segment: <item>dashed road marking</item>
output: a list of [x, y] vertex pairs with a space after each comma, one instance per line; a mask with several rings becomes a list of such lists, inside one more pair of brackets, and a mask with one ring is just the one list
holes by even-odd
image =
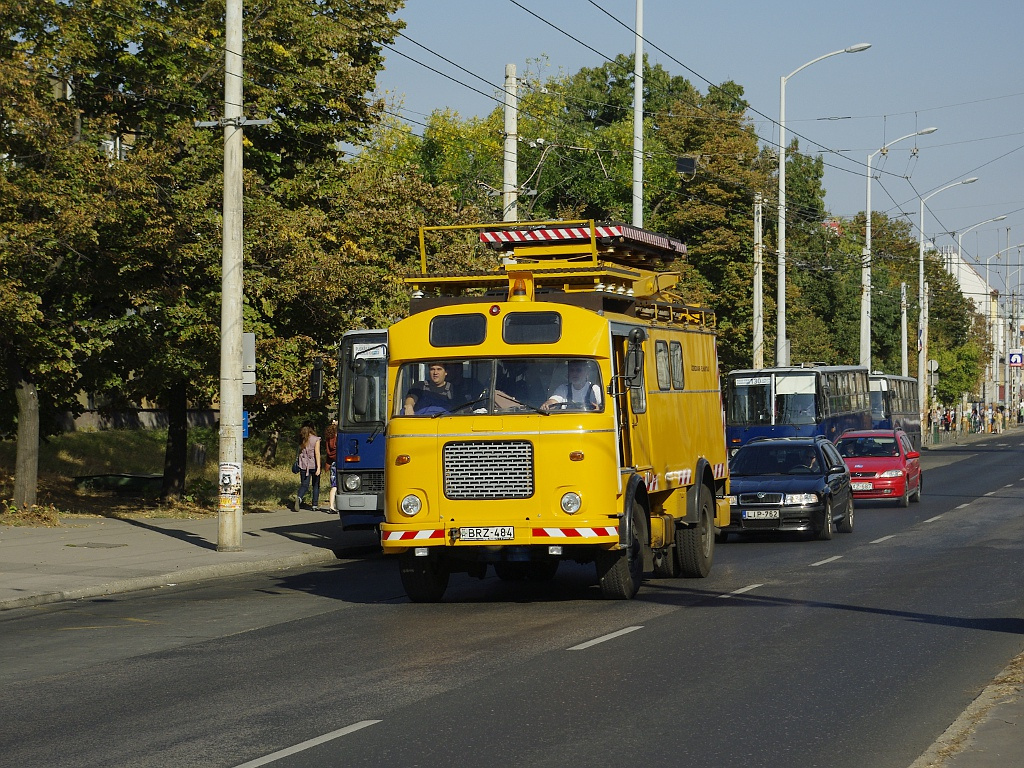
[[571, 651], [582, 650], [618, 637], [643, 628], [642, 626], [632, 626], [594, 639], [567, 649]]
[[811, 564], [809, 567], [815, 567], [823, 565], [832, 562], [836, 561], [842, 558], [842, 556], [837, 555]]
[[933, 522], [939, 520], [942, 516], [943, 515], [938, 515], [931, 518], [927, 519], [922, 522], [927, 523]]
[[763, 584], [751, 584], [728, 593], [718, 595], [718, 598], [729, 598], [733, 596], [742, 594], [750, 591], [759, 587], [763, 586]]
[[961, 509], [966, 507], [970, 505], [970, 502], [965, 502], [954, 508], [957, 509]]
[[383, 721], [380, 720], [363, 720], [346, 727], [306, 741], [287, 748], [239, 765], [235, 768], [255, 768], [262, 766], [327, 742]]
[[995, 491], [991, 491], [986, 493], [985, 492], [984, 496], [991, 496], [995, 494], [997, 492]]
[[894, 535], [888, 535], [872, 541], [869, 543], [875, 544], [883, 542], [888, 540], [894, 538]]

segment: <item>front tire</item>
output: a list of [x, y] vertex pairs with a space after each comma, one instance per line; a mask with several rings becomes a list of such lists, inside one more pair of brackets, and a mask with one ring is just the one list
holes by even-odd
[[816, 539], [823, 541], [827, 541], [833, 539], [833, 528], [832, 506], [831, 499], [826, 499], [822, 524], [817, 533]]
[[410, 551], [399, 556], [399, 562], [401, 581], [409, 599], [413, 602], [421, 603], [428, 602], [440, 602], [447, 588], [450, 576], [448, 568], [443, 565], [438, 558], [433, 556], [423, 557], [415, 557]]
[[638, 591], [643, 577], [644, 547], [647, 540], [647, 519], [643, 507], [634, 499], [630, 513], [631, 533], [626, 549], [599, 552], [595, 560], [596, 568], [602, 594], [605, 598], [618, 599], [631, 599]]
[[915, 493], [912, 498], [912, 501], [916, 502], [920, 502], [921, 500], [923, 488], [923, 471], [919, 475], [919, 482], [918, 487]]
[[846, 514], [838, 525], [838, 530], [843, 533], [852, 533], [854, 528], [854, 503], [852, 495], [849, 500]]
[[679, 559], [679, 568], [684, 576], [690, 578], [705, 578], [709, 573], [712, 565], [715, 539], [713, 498], [710, 491], [706, 485], [701, 484], [698, 494], [698, 508], [699, 518], [696, 526], [688, 528], [676, 528], [676, 552]]

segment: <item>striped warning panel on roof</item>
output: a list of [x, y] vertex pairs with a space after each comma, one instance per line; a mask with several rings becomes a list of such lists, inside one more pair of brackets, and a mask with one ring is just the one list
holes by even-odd
[[[553, 227], [524, 230], [502, 230], [484, 231], [480, 233], [480, 239], [484, 242], [500, 243], [547, 242], [570, 240], [590, 239], [592, 233], [588, 227], [571, 227], [557, 228]], [[595, 231], [597, 237], [620, 237], [622, 233], [622, 226], [596, 226]]]

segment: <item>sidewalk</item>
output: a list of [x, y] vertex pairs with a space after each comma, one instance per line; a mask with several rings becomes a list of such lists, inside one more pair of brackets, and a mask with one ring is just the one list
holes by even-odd
[[[245, 573], [260, 572], [333, 562], [378, 551], [379, 541], [374, 531], [341, 532], [337, 516], [320, 512], [283, 510], [271, 513], [244, 515], [242, 525], [242, 552], [217, 552], [218, 519], [173, 519], [124, 520], [68, 517], [59, 528], [0, 527], [0, 611], [37, 605], [133, 591]], [[1021, 696], [1024, 655], [1020, 656], [989, 685], [933, 745], [909, 768], [1000, 768], [1024, 764], [1024, 700]], [[924, 444], [924, 451], [948, 449], [984, 441], [996, 443], [1019, 437], [1023, 432], [1013, 427], [1000, 434], [942, 434], [949, 438], [936, 445]]]
[[0, 610], [99, 596], [244, 573], [260, 572], [335, 561], [340, 557], [373, 552], [380, 545], [375, 531], [342, 532], [336, 513], [280, 511], [242, 516], [242, 552], [217, 552], [218, 519], [150, 519], [64, 518], [60, 528], [0, 527]]

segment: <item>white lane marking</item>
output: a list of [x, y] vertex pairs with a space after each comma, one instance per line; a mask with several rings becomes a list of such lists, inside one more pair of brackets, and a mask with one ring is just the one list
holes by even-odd
[[888, 535], [872, 541], [869, 543], [875, 544], [883, 542], [888, 540], [894, 538], [894, 535]]
[[1008, 484], [1004, 485], [1004, 488], [1009, 488], [1013, 487], [1014, 484], [1010, 483], [1012, 484]]
[[815, 567], [823, 565], [832, 562], [837, 561], [843, 557], [837, 555], [811, 564], [809, 567]]
[[986, 493], [985, 492], [984, 496], [990, 496], [995, 494], [997, 492], [995, 491], [991, 491]]
[[959, 505], [954, 509], [961, 509], [966, 507], [969, 506], [970, 502], [966, 502]]
[[943, 515], [938, 515], [931, 518], [927, 519], [922, 522], [927, 523], [933, 522], [939, 520], [942, 516]]
[[733, 591], [729, 593], [720, 594], [717, 598], [727, 598], [745, 593], [757, 588], [763, 586], [763, 584], [751, 584]]
[[284, 749], [242, 764], [235, 768], [254, 768], [265, 765], [348, 734], [383, 721], [379, 720], [363, 720], [346, 727]]
[[594, 639], [566, 649], [572, 651], [585, 649], [595, 645], [618, 637], [643, 628], [642, 626], [632, 626]]

